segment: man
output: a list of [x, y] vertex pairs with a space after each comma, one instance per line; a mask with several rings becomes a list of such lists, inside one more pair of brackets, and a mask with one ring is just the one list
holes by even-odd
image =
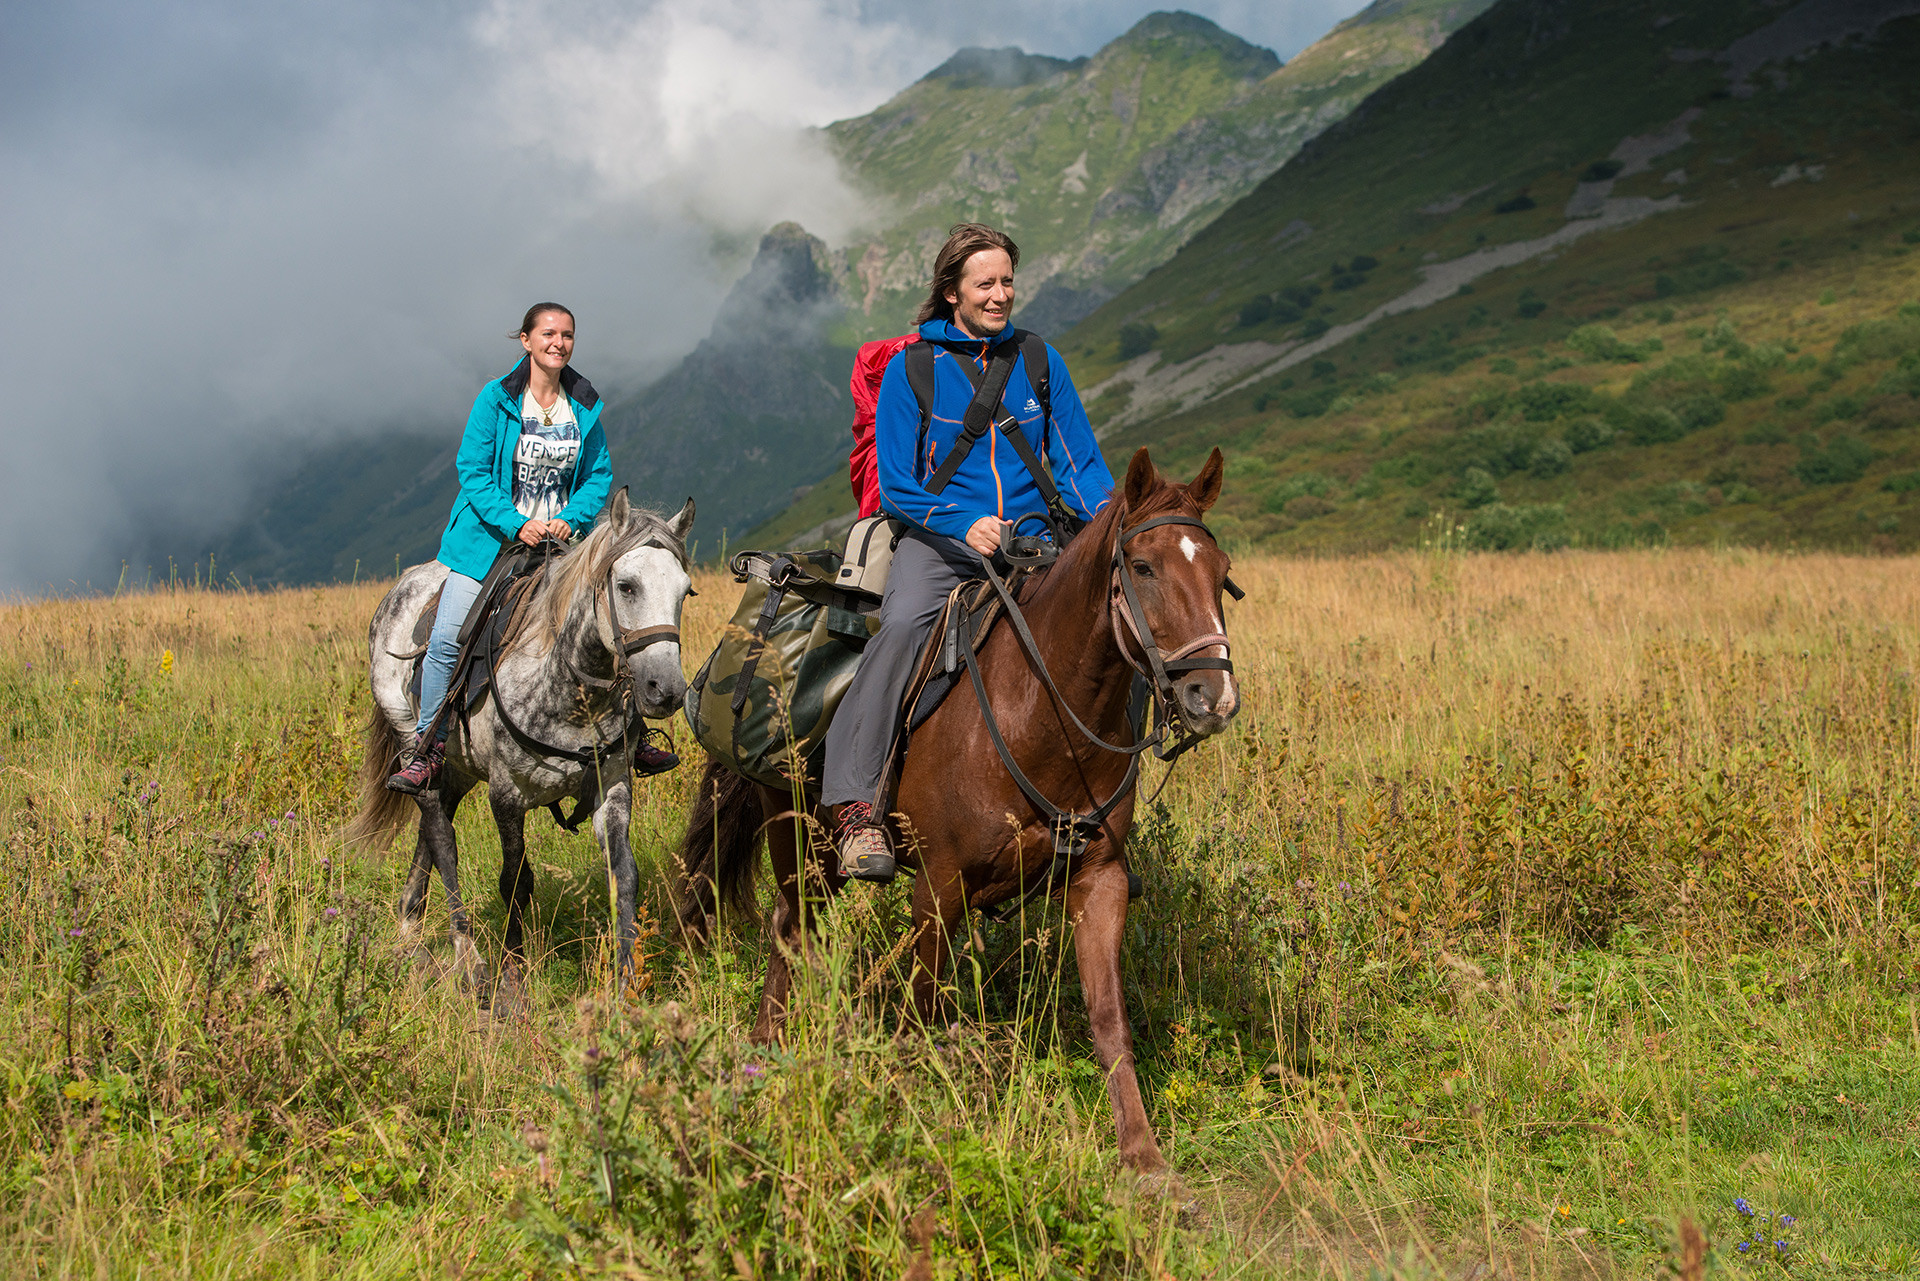
[[[1019, 249], [1006, 234], [980, 224], [956, 225], [936, 258], [929, 294], [918, 315], [920, 342], [903, 349], [886, 367], [877, 404], [875, 430], [882, 509], [910, 525], [894, 552], [877, 633], [867, 643], [858, 672], [828, 731], [822, 798], [834, 815], [842, 874], [858, 879], [888, 882], [896, 869], [877, 802], [901, 699], [946, 597], [958, 581], [981, 576], [981, 558], [997, 553], [1006, 521], [1048, 508], [1041, 487], [1004, 432], [1017, 430], [1048, 472], [1067, 510], [1085, 522], [1110, 498], [1113, 484], [1064, 361], [1046, 345], [1047, 370], [1030, 372], [1011, 323]], [[976, 395], [976, 380], [987, 380], [996, 358], [1013, 360], [989, 431], [971, 444], [962, 440], [963, 420]], [[909, 359], [926, 360], [931, 352], [932, 398], [925, 418], [908, 374]]]

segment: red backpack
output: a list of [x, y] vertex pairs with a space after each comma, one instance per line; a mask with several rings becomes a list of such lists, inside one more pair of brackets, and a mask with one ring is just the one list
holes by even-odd
[[871, 341], [858, 348], [850, 377], [850, 388], [857, 412], [851, 428], [855, 439], [849, 462], [851, 488], [859, 504], [859, 517], [863, 519], [878, 513], [880, 506], [880, 492], [877, 469], [875, 434], [877, 400], [886, 367], [895, 355], [921, 337], [916, 333]]

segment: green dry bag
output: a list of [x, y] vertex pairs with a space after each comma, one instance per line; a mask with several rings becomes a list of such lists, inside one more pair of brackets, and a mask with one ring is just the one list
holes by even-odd
[[818, 789], [826, 734], [833, 714], [851, 683], [867, 640], [878, 630], [878, 599], [834, 587], [842, 556], [830, 550], [777, 554], [743, 551], [728, 562], [737, 580], [747, 586], [719, 644], [689, 684], [682, 711], [695, 737], [710, 754], [742, 776], [771, 787]]

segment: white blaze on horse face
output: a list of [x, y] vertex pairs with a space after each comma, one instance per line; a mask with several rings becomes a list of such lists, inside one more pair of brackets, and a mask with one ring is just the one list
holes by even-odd
[[1198, 550], [1197, 545], [1190, 536], [1182, 535], [1179, 546], [1186, 559], [1190, 564], [1194, 561]]

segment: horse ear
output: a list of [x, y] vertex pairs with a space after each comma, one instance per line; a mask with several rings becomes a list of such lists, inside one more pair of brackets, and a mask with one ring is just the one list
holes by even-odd
[[622, 486], [613, 496], [606, 508], [606, 522], [615, 529], [623, 529], [628, 521], [631, 510], [628, 487]]
[[1215, 446], [1198, 474], [1188, 486], [1188, 495], [1203, 513], [1212, 507], [1221, 493], [1224, 476], [1224, 461], [1220, 450]]
[[1133, 457], [1126, 474], [1123, 490], [1125, 503], [1128, 510], [1138, 510], [1159, 483], [1157, 473], [1150, 459], [1147, 447], [1142, 446]]
[[692, 528], [695, 518], [695, 501], [690, 495], [686, 500], [681, 511], [672, 519], [671, 528], [675, 536], [684, 543], [687, 534]]

